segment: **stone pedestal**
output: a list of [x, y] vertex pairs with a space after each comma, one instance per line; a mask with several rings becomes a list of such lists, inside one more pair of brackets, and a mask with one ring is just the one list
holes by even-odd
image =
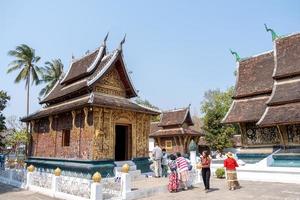
[[53, 196], [52, 194], [53, 197], [55, 193], [57, 190], [58, 192], [58, 181], [60, 177], [58, 176], [53, 176], [52, 181], [52, 187], [51, 188]]
[[101, 183], [93, 182], [91, 185], [91, 200], [102, 200], [103, 198], [103, 192], [102, 194], [103, 185]]
[[29, 189], [29, 187], [31, 184], [32, 180], [32, 176], [33, 172], [31, 172], [27, 171], [26, 178], [26, 184], [25, 188], [28, 189]]
[[196, 164], [196, 151], [190, 151], [190, 157], [191, 165], [195, 166]]
[[131, 192], [131, 178], [129, 173], [121, 173], [121, 185], [122, 199], [126, 199], [127, 197], [127, 193]]

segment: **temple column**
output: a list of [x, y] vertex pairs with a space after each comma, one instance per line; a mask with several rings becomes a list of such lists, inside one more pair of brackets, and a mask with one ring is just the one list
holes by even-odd
[[[54, 136], [56, 136], [53, 129], [53, 117], [51, 114], [48, 118], [49, 122], [49, 131], [52, 141], [52, 142], [54, 145], [55, 146], [56, 137]], [[55, 156], [55, 151], [54, 149], [56, 148], [53, 148], [53, 155], [51, 156]]]
[[[176, 136], [173, 137], [176, 147], [176, 149], [178, 149], [178, 145], [179, 146], [177, 142]], [[173, 150], [174, 152], [174, 149]]]
[[181, 136], [178, 136], [179, 141], [181, 149], [182, 148], [184, 148], [184, 145], [183, 140]]
[[87, 129], [88, 125], [88, 108], [86, 107], [85, 106], [83, 110], [84, 112], [84, 127], [86, 127]]
[[72, 129], [75, 129], [75, 124], [76, 112], [74, 109], [72, 112], [71, 110], [72, 118]]
[[280, 125], [277, 126], [280, 136], [280, 142], [283, 147], [284, 147], [285, 149], [288, 144], [288, 138], [286, 126]]
[[161, 141], [160, 137], [157, 137], [157, 141], [159, 146], [162, 147]]
[[28, 156], [32, 156], [33, 153], [34, 155], [34, 147], [36, 146], [33, 146], [33, 138], [36, 134], [34, 129], [35, 125], [35, 121], [33, 119], [30, 123], [31, 129], [31, 134], [29, 134], [29, 146], [28, 144], [29, 152], [28, 150], [29, 154]]
[[247, 147], [247, 139], [245, 133], [246, 135], [246, 127], [244, 123], [238, 123], [241, 133], [241, 140], [242, 146]]

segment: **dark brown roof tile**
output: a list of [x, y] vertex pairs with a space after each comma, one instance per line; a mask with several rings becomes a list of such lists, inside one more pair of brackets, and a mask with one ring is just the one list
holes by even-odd
[[189, 108], [185, 108], [183, 109], [179, 109], [168, 111], [163, 112], [161, 118], [161, 120], [158, 126], [163, 127], [161, 126], [166, 126], [181, 125], [185, 122], [189, 123], [187, 124], [189, 125], [193, 125], [193, 123], [189, 112]]
[[236, 100], [234, 100], [227, 114], [222, 121], [222, 123], [229, 123], [248, 122], [257, 122], [261, 117], [266, 107], [266, 101], [267, 101], [269, 97], [268, 95], [264, 95], [262, 96], [244, 99]]
[[295, 34], [291, 35], [275, 40], [276, 56], [277, 63], [276, 61], [275, 65], [274, 76], [276, 79], [281, 78], [297, 75], [300, 75], [300, 33]]
[[245, 59], [240, 61], [238, 71], [237, 81], [235, 89], [234, 98], [239, 98], [247, 96], [254, 96], [252, 95], [271, 93], [273, 84], [273, 80], [272, 75], [274, 67], [274, 63], [273, 50], [272, 52], [264, 53], [260, 55]]
[[299, 102], [300, 100], [300, 79], [299, 77], [296, 79], [288, 79], [284, 81], [279, 81], [274, 84], [272, 95], [267, 103], [269, 105], [276, 105], [294, 102]]
[[264, 114], [257, 124], [260, 126], [272, 126], [276, 125], [293, 124], [299, 124], [300, 122], [300, 111], [299, 113], [300, 107], [300, 102], [296, 102], [298, 103], [291, 103], [283, 105], [273, 106], [269, 106], [266, 110]]

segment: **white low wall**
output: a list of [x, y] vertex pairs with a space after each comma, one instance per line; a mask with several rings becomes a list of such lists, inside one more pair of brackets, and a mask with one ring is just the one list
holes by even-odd
[[[291, 183], [300, 184], [300, 168], [286, 167], [270, 167], [254, 164], [246, 164], [245, 166], [241, 166], [237, 168], [237, 173], [239, 181], [240, 180], [257, 181], [268, 182], [272, 182]], [[224, 166], [220, 164], [214, 164], [211, 166], [212, 172], [214, 175], [216, 169]]]

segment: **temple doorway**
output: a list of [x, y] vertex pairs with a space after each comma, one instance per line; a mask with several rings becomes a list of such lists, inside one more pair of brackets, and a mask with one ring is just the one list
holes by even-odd
[[119, 161], [130, 160], [131, 158], [131, 130], [129, 125], [116, 125], [115, 128], [115, 161]]

